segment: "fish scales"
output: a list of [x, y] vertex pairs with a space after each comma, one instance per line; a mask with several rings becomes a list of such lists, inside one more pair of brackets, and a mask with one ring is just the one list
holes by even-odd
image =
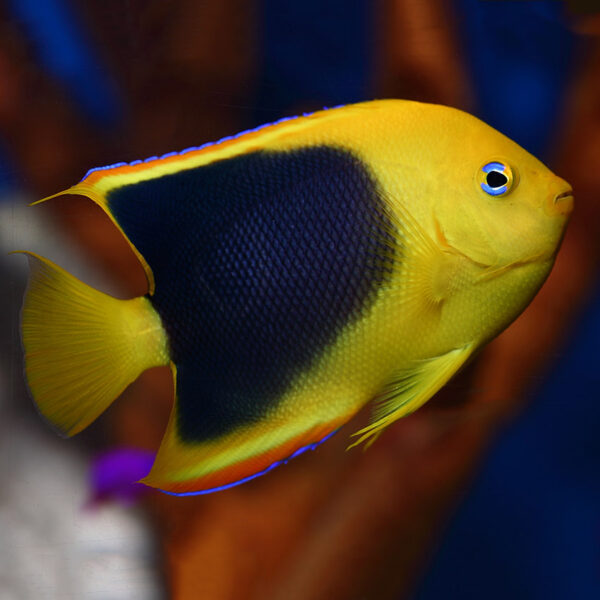
[[[161, 317], [167, 331], [172, 360], [177, 365], [179, 380], [178, 432], [185, 443], [217, 438], [243, 425], [257, 422], [273, 409], [301, 372], [309, 371], [327, 346], [332, 344], [340, 331], [360, 317], [376, 299], [377, 291], [392, 275], [393, 250], [387, 232], [392, 226], [378, 187], [367, 166], [350, 152], [333, 147], [322, 146], [283, 152], [255, 152], [117, 189], [108, 194], [108, 206], [128, 237], [148, 262], [157, 283], [151, 301]], [[167, 230], [169, 244], [157, 244]]]

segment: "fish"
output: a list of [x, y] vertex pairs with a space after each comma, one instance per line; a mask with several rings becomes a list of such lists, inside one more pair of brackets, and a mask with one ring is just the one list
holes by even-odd
[[21, 325], [26, 379], [38, 411], [61, 435], [72, 436], [88, 426], [146, 369], [168, 364], [173, 376], [173, 407], [152, 467], [140, 482], [175, 496], [209, 493], [247, 482], [328, 439], [368, 403], [373, 405], [371, 421], [351, 436], [352, 446], [371, 443], [394, 421], [417, 410], [525, 309], [550, 273], [574, 205], [572, 187], [517, 144], [468, 113], [450, 107], [389, 98], [351, 104], [284, 119], [210, 143], [163, 156], [91, 169], [79, 183], [37, 202], [68, 194], [85, 196], [101, 208], [124, 237], [142, 265], [149, 283], [146, 296], [120, 300], [88, 286], [48, 259], [29, 252], [30, 278], [24, 300]]

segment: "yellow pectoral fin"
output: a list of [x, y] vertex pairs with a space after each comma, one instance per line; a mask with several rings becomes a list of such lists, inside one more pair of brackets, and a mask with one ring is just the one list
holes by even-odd
[[418, 361], [413, 368], [403, 370], [398, 375], [389, 385], [385, 392], [375, 400], [376, 404], [373, 413], [372, 422], [366, 427], [356, 432], [353, 437], [358, 436], [358, 440], [351, 444], [350, 448], [365, 442], [370, 445], [385, 428], [393, 422], [415, 411], [434, 395], [465, 363], [472, 354], [474, 347], [470, 344], [427, 360]]

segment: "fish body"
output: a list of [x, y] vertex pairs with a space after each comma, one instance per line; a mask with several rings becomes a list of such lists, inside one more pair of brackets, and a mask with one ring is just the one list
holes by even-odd
[[573, 205], [571, 187], [515, 143], [467, 113], [447, 107], [387, 99], [335, 108], [265, 126], [209, 145], [133, 163], [90, 170], [81, 182], [61, 193], [86, 195], [102, 208], [127, 239], [145, 269], [150, 290], [146, 297], [122, 301], [93, 290], [45, 259], [31, 255], [32, 275], [23, 310], [23, 337], [30, 390], [42, 414], [66, 435], [78, 432], [99, 415], [140, 372], [155, 365], [171, 364], [176, 400], [155, 463], [144, 483], [174, 494], [204, 493], [246, 481], [331, 435], [367, 403], [374, 400], [373, 422], [357, 433], [356, 443], [373, 441], [387, 425], [420, 407], [484, 344], [500, 332], [525, 308], [549, 274]]

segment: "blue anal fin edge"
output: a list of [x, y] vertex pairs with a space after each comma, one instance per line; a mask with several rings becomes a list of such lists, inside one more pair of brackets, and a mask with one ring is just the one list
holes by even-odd
[[285, 459], [274, 462], [270, 466], [263, 470], [254, 474], [228, 484], [204, 490], [178, 493], [156, 488], [161, 492], [168, 495], [181, 497], [188, 496], [192, 496], [205, 495], [229, 489], [240, 485], [250, 481], [268, 473], [279, 466], [287, 464], [287, 462], [309, 450], [314, 450], [338, 432], [339, 428], [328, 434], [320, 440], [302, 447], [297, 450], [290, 456]]

